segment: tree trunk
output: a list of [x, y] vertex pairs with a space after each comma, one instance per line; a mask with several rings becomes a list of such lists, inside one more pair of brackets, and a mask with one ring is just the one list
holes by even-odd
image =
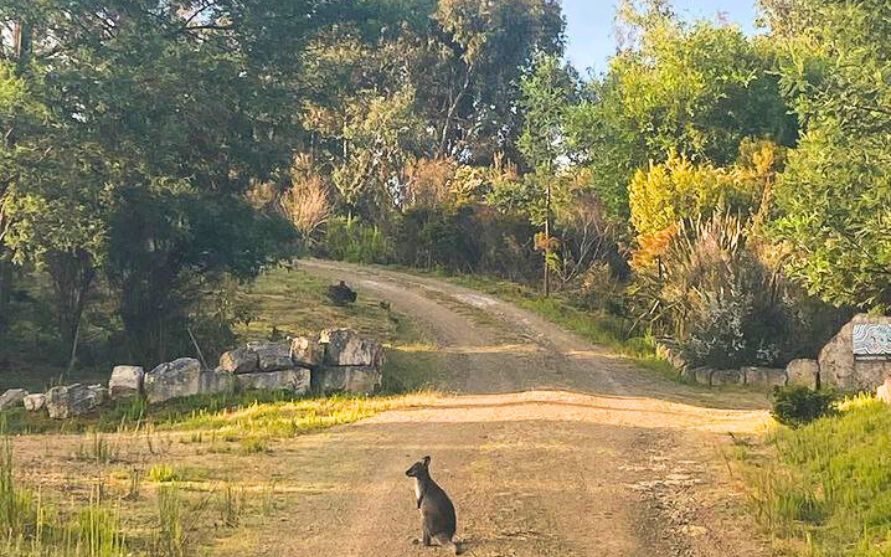
[[551, 183], [549, 177], [546, 188], [546, 211], [544, 229], [545, 238], [544, 251], [543, 289], [545, 297], [549, 297], [550, 291], [549, 262], [551, 240], [550, 239], [551, 201]]
[[47, 257], [49, 270], [53, 283], [56, 300], [56, 307], [59, 331], [62, 339], [68, 349], [69, 356], [67, 367], [69, 372], [73, 369], [76, 363], [76, 358], [81, 329], [81, 322], [90, 289], [96, 276], [92, 258], [88, 253], [81, 251], [73, 253], [56, 253]]
[[9, 307], [11, 296], [13, 273], [12, 265], [3, 257], [2, 250], [2, 244], [0, 244], [0, 332], [4, 331], [8, 325]]

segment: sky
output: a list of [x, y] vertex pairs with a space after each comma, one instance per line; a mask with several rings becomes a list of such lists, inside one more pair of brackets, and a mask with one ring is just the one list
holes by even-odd
[[[567, 21], [567, 58], [584, 76], [590, 67], [598, 74], [607, 70], [607, 59], [614, 53], [616, 44], [614, 33], [614, 17], [618, 0], [563, 0], [563, 11]], [[683, 19], [692, 20], [706, 18], [715, 20], [721, 13], [721, 17], [739, 25], [745, 31], [752, 34], [755, 30], [756, 0], [671, 0], [676, 11]]]

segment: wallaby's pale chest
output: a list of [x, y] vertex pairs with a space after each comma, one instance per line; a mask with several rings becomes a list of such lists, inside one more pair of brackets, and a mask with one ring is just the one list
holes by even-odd
[[416, 502], [420, 502], [422, 494], [422, 486], [421, 481], [417, 478], [415, 478], [415, 488]]

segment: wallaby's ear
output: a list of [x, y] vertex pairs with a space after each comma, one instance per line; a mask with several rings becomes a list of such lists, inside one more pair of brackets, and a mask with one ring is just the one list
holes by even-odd
[[426, 456], [421, 460], [423, 461], [425, 466], [428, 466], [431, 460], [431, 458], [430, 456]]

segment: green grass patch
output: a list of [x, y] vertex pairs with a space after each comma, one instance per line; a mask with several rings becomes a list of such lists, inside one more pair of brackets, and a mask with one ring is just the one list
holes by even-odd
[[337, 306], [331, 303], [326, 294], [330, 281], [297, 269], [276, 268], [266, 272], [245, 288], [242, 294], [250, 307], [253, 318], [235, 330], [241, 341], [317, 333], [323, 329], [335, 327], [349, 327], [386, 343], [417, 342], [423, 340], [407, 319], [394, 314], [380, 304], [380, 299], [360, 292], [356, 303], [345, 306]]
[[869, 397], [862, 397], [842, 404], [842, 414], [837, 417], [826, 417], [796, 429], [781, 427], [769, 436], [760, 451], [737, 446], [737, 460], [750, 488], [751, 502], [758, 520], [771, 535], [778, 553], [788, 555], [875, 557], [891, 555], [891, 407]]
[[9, 439], [4, 436], [0, 442], [0, 554], [24, 557], [62, 556], [67, 557], [123, 557], [129, 554], [117, 514], [114, 509], [102, 500], [100, 488], [94, 489], [88, 502], [75, 504], [63, 510], [45, 501], [40, 492], [19, 483], [14, 474], [12, 448]]
[[386, 410], [419, 406], [430, 402], [435, 395], [423, 393], [409, 395], [365, 397], [361, 396], [337, 396], [262, 403], [254, 403], [219, 411], [200, 410], [187, 417], [165, 425], [160, 428], [175, 431], [208, 430], [225, 440], [243, 440], [245, 452], [262, 452], [266, 450], [265, 444], [252, 444], [252, 440], [286, 438], [364, 419]]

